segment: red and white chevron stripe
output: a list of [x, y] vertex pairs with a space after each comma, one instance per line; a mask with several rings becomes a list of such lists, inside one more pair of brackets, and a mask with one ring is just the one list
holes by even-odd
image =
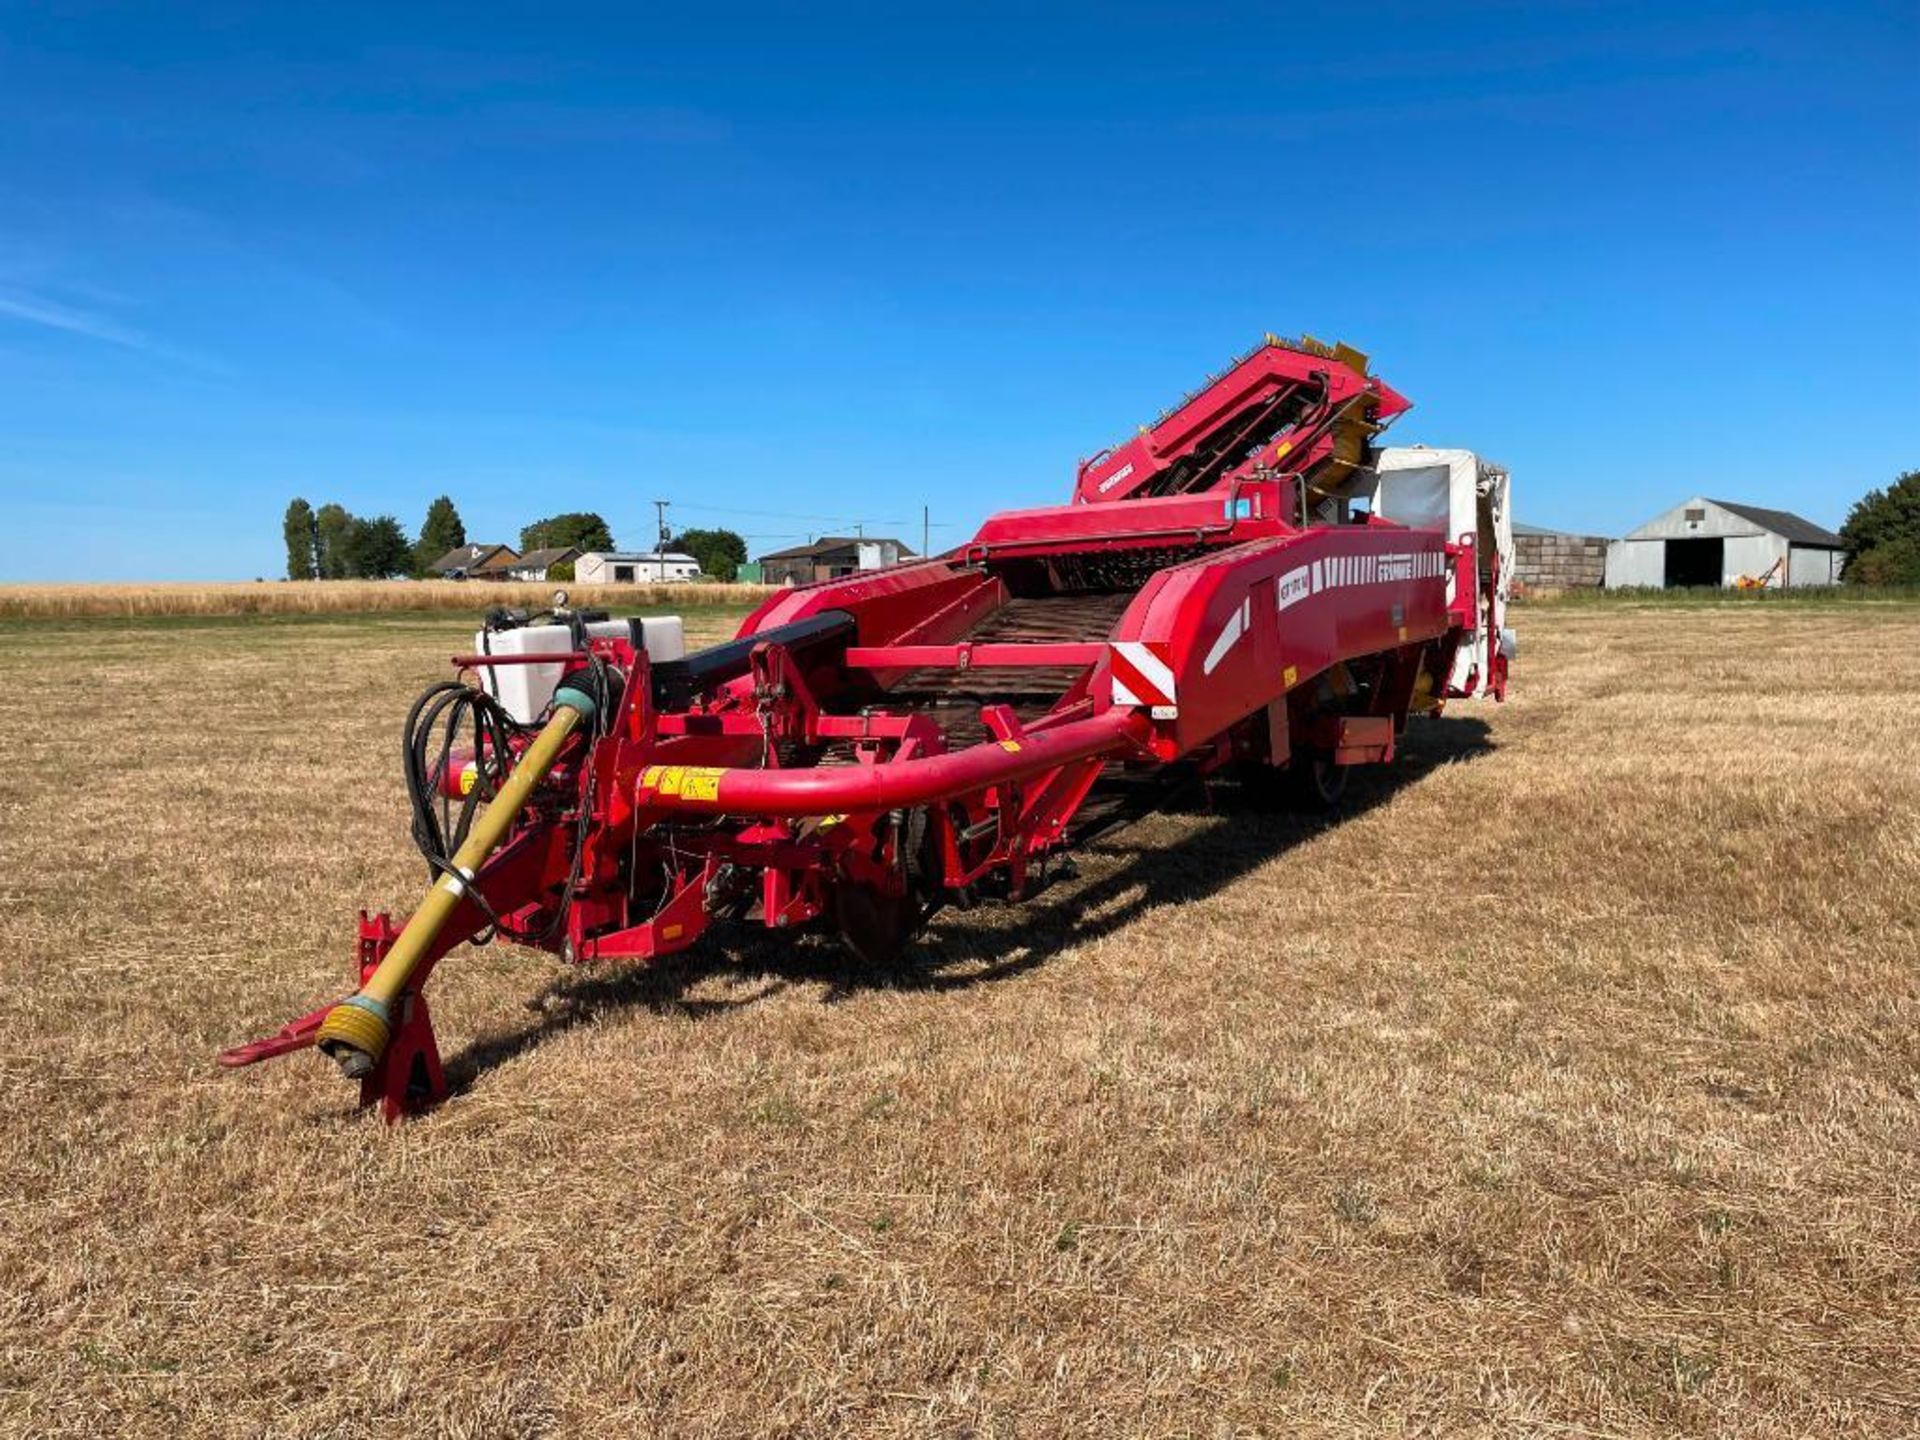
[[1150, 707], [1154, 718], [1167, 719], [1177, 716], [1176, 680], [1167, 658], [1169, 647], [1163, 642], [1136, 642], [1113, 642], [1110, 646], [1113, 700], [1118, 705]]

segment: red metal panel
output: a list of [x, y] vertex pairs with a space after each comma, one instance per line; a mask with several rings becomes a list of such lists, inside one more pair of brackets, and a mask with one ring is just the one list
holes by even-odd
[[961, 553], [970, 558], [1155, 544], [1246, 538], [1275, 534], [1285, 528], [1280, 487], [1271, 482], [1247, 482], [1224, 492], [1149, 498], [1113, 506], [1064, 505], [1003, 512], [987, 519]]
[[1315, 528], [1200, 559], [1159, 572], [1115, 628], [1114, 638], [1159, 644], [1175, 677], [1178, 718], [1160, 726], [1162, 753], [1181, 754], [1197, 747], [1277, 697], [1341, 661], [1436, 639], [1448, 630], [1444, 547], [1440, 532], [1357, 526]]
[[[943, 558], [900, 565], [786, 590], [767, 601], [745, 619], [736, 635], [741, 638], [828, 610], [844, 610], [856, 616], [861, 644], [890, 644], [924, 624], [930, 615], [982, 586], [982, 577], [962, 570]], [[919, 639], [957, 638], [962, 629], [950, 637], [915, 637]]]

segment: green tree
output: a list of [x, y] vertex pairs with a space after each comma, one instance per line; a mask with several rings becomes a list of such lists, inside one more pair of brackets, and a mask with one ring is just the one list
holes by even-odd
[[317, 533], [314, 513], [305, 499], [296, 497], [288, 505], [282, 526], [287, 550], [287, 579], [292, 580], [312, 580], [317, 574]]
[[1873, 585], [1898, 584], [1920, 584], [1920, 471], [1905, 471], [1888, 488], [1872, 490], [1854, 505], [1840, 531], [1848, 546], [1843, 578], [1850, 582]]
[[534, 549], [575, 547], [584, 552], [597, 551], [611, 551], [617, 548], [607, 523], [599, 514], [588, 512], [570, 512], [535, 521], [520, 532], [520, 550], [523, 554]]
[[413, 551], [415, 574], [426, 575], [432, 563], [449, 552], [468, 543], [464, 524], [450, 496], [442, 495], [433, 500], [428, 508]]
[[394, 516], [386, 515], [368, 519], [352, 518], [344, 542], [344, 560], [347, 574], [354, 579], [382, 579], [407, 574], [414, 553], [399, 522]]
[[573, 561], [563, 561], [550, 566], [547, 571], [546, 577], [549, 582], [572, 583], [576, 576], [576, 569]]
[[354, 520], [348, 511], [337, 503], [329, 503], [320, 507], [315, 516], [315, 543], [316, 573], [319, 579], [345, 579], [349, 573], [347, 547]]
[[1903, 537], [1866, 551], [1845, 571], [1845, 578], [1856, 583], [1872, 586], [1892, 585], [1920, 586], [1920, 538]]
[[670, 548], [690, 555], [699, 561], [703, 574], [725, 581], [735, 580], [739, 566], [747, 560], [747, 546], [743, 537], [728, 529], [696, 529], [685, 530], [671, 541]]

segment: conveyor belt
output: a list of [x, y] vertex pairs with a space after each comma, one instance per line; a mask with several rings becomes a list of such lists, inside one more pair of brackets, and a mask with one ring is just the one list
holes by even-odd
[[[1007, 703], [1022, 720], [1032, 720], [1052, 709], [1082, 673], [1082, 667], [1063, 666], [1032, 669], [918, 670], [907, 676], [887, 694], [887, 707], [928, 713], [947, 735], [950, 747], [965, 746], [988, 738], [978, 716], [981, 705]], [[1098, 641], [1105, 639], [1138, 592], [1132, 590], [1108, 593], [1081, 593], [1012, 599], [984, 618], [967, 637], [974, 642], [1023, 643]]]

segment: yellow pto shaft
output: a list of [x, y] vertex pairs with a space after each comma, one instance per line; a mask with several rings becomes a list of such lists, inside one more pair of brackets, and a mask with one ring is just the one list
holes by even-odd
[[476, 873], [502, 841], [536, 787], [551, 769], [570, 734], [597, 709], [594, 697], [563, 682], [556, 694], [551, 718], [522, 755], [495, 798], [479, 816], [451, 862], [451, 868], [429, 890], [377, 968], [356, 993], [332, 1007], [315, 1035], [318, 1047], [336, 1060], [350, 1079], [369, 1074], [385, 1052], [392, 1033], [391, 1008], [472, 884]]

